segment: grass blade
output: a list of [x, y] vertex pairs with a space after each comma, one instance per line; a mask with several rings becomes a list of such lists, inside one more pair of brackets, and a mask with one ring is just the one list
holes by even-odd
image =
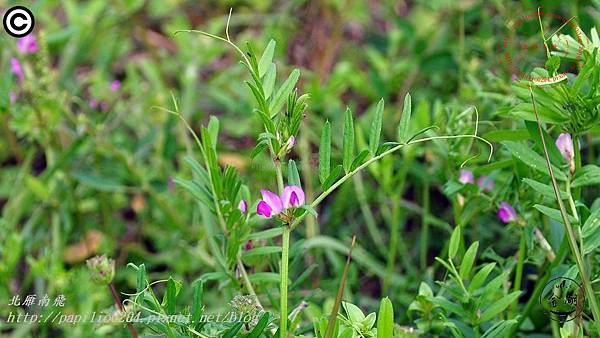
[[332, 338], [334, 332], [335, 324], [339, 310], [342, 299], [343, 294], [345, 287], [348, 271], [350, 263], [352, 256], [352, 251], [354, 247], [356, 239], [356, 236], [353, 236], [352, 243], [347, 258], [338, 290], [335, 302], [331, 312], [329, 321], [327, 327], [326, 333], [324, 338]]

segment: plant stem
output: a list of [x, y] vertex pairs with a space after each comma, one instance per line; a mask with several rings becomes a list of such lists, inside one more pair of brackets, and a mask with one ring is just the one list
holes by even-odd
[[[575, 168], [575, 172], [577, 172], [577, 170], [581, 168], [582, 163], [579, 138], [577, 135], [574, 135], [573, 140], [574, 155]], [[573, 198], [578, 201], [581, 197], [581, 187], [578, 187], [573, 189]]]
[[280, 336], [282, 338], [287, 338], [287, 322], [288, 290], [288, 267], [290, 234], [291, 230], [289, 225], [285, 224], [283, 229], [282, 242], [282, 255], [281, 259], [280, 284]]
[[579, 249], [576, 237], [570, 222], [567, 211], [561, 198], [559, 188], [554, 175], [552, 166], [549, 157], [537, 109], [531, 85], [529, 88], [533, 106], [544, 151], [546, 162], [551, 179], [552, 184], [566, 231], [566, 235], [568, 239], [572, 253], [575, 258], [576, 263], [578, 267], [584, 289], [588, 296], [591, 309], [593, 314], [594, 324], [598, 333], [600, 333], [600, 309], [593, 289], [589, 281], [588, 273]]
[[[108, 285], [112, 295], [114, 301], [119, 310], [124, 313], [125, 311], [120, 298], [112, 282], [111, 281]], [[130, 333], [133, 338], [137, 338], [138, 336], [136, 331], [131, 322], [127, 322], [127, 326]]]
[[[524, 233], [524, 229], [521, 229], [520, 240], [518, 255], [518, 260], [516, 269], [515, 274], [515, 278], [514, 282], [513, 291], [519, 291], [521, 288], [523, 272], [524, 263], [526, 254], [526, 237]], [[509, 318], [512, 318], [517, 308], [518, 304], [518, 298], [512, 305], [509, 314]]]

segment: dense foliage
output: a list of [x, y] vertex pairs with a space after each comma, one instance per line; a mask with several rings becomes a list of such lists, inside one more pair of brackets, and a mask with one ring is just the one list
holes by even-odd
[[600, 1], [542, 1], [538, 4], [495, 1], [294, 1], [234, 2], [140, 1], [111, 2], [95, 0], [31, 3], [37, 29], [22, 39], [0, 34], [0, 211], [0, 332], [11, 337], [85, 337], [126, 336], [209, 337], [600, 337], [599, 265], [600, 229], [600, 38], [595, 27], [600, 17]]

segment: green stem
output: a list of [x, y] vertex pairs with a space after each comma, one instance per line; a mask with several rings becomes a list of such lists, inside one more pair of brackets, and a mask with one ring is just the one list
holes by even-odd
[[[516, 269], [515, 274], [515, 278], [514, 282], [513, 291], [519, 291], [521, 288], [523, 272], [524, 263], [526, 254], [526, 237], [524, 233], [524, 229], [521, 229], [519, 250], [518, 255], [518, 260]], [[509, 318], [512, 318], [517, 308], [518, 304], [518, 300], [516, 300], [511, 307], [509, 314]]]
[[555, 195], [563, 221], [571, 250], [576, 262], [584, 289], [588, 297], [594, 320], [594, 325], [598, 333], [600, 333], [600, 308], [593, 289], [590, 283], [589, 276], [578, 245], [576, 237], [560, 194], [559, 188], [554, 175], [552, 166], [549, 157], [536, 105], [531, 86], [529, 88], [533, 106], [544, 151], [545, 158]]
[[290, 234], [291, 230], [289, 225], [285, 225], [283, 229], [282, 242], [282, 248], [281, 269], [280, 274], [281, 278], [280, 283], [280, 336], [282, 338], [287, 338], [287, 322], [288, 290], [288, 267]]

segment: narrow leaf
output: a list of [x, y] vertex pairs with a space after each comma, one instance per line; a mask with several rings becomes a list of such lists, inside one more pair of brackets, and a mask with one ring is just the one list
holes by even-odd
[[398, 141], [401, 143], [405, 143], [408, 138], [408, 131], [409, 123], [411, 115], [411, 97], [409, 93], [407, 93], [404, 100], [404, 104], [402, 113], [400, 121], [398, 128]]
[[259, 62], [258, 66], [259, 76], [262, 77], [267, 71], [267, 70], [272, 63], [275, 48], [276, 44], [275, 40], [271, 39], [264, 51]]
[[461, 237], [461, 230], [460, 226], [456, 226], [451, 236], [449, 246], [448, 257], [449, 259], [453, 259], [456, 255], [458, 251], [459, 246]]
[[319, 178], [322, 185], [330, 175], [330, 165], [331, 143], [331, 137], [330, 133], [331, 131], [331, 127], [329, 121], [326, 121], [322, 131], [320, 146], [319, 151]]
[[377, 321], [377, 333], [378, 337], [393, 337], [394, 319], [394, 315], [392, 303], [389, 298], [385, 297], [381, 301]]
[[372, 155], [375, 155], [377, 151], [379, 145], [382, 126], [383, 115], [384, 109], [384, 101], [382, 98], [377, 105], [374, 117], [372, 121], [370, 133], [369, 148]]
[[274, 116], [279, 113], [283, 105], [294, 88], [298, 79], [300, 75], [300, 71], [296, 68], [289, 76], [285, 82], [281, 86], [276, 93], [271, 102], [269, 106], [270, 115]]
[[351, 170], [351, 166], [354, 155], [354, 126], [352, 114], [349, 108], [345, 113], [344, 131], [343, 138], [343, 167], [345, 172], [347, 173]]

